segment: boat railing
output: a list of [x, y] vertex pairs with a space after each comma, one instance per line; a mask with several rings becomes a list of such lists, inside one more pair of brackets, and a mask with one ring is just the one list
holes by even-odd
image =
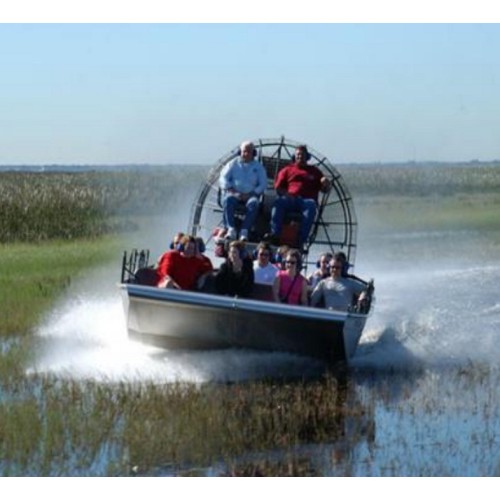
[[360, 300], [356, 300], [355, 304], [350, 308], [350, 312], [361, 314], [369, 314], [371, 310], [374, 299], [374, 281], [372, 278], [368, 283], [366, 289], [364, 293], [364, 297]]
[[133, 283], [137, 282], [137, 273], [142, 270], [146, 269], [150, 269], [149, 262], [150, 253], [149, 249], [144, 249], [140, 250], [136, 249], [132, 249], [130, 252], [124, 251], [122, 260], [121, 279], [121, 283]]

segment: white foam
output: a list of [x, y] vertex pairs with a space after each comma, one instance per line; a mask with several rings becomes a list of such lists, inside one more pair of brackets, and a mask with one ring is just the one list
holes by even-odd
[[500, 345], [497, 341], [500, 318], [500, 307], [498, 301], [498, 285], [500, 278], [500, 265], [488, 262], [483, 265], [477, 262], [466, 265], [457, 265], [450, 261], [437, 265], [425, 260], [408, 262], [405, 270], [389, 270], [377, 278], [375, 312], [368, 322], [359, 347], [357, 358], [353, 361], [356, 366], [401, 367], [474, 362], [496, 364], [500, 351]]
[[209, 381], [233, 381], [276, 376], [298, 376], [322, 368], [322, 364], [289, 354], [267, 353], [232, 349], [220, 351], [192, 352], [163, 350], [128, 340], [123, 308], [117, 290], [115, 295], [93, 299], [90, 294], [69, 298], [53, 310], [37, 331], [44, 347], [30, 372], [46, 373], [74, 379], [88, 379], [114, 382], [119, 381], [186, 382], [201, 383]]
[[[500, 353], [500, 345], [497, 340], [500, 321], [500, 304], [498, 300], [498, 284], [500, 280], [500, 267], [496, 260], [481, 262], [473, 254], [460, 254], [460, 259], [430, 259], [406, 255], [399, 266], [378, 266], [379, 258], [365, 258], [360, 275], [375, 277], [376, 298], [374, 314], [369, 319], [353, 364], [357, 366], [406, 367], [469, 361], [496, 363]], [[55, 306], [37, 332], [44, 347], [31, 370], [71, 377], [118, 381], [124, 380], [187, 381], [198, 383], [212, 380], [231, 381], [284, 375], [293, 376], [318, 371], [320, 366], [311, 360], [292, 355], [233, 350], [210, 352], [176, 352], [157, 349], [129, 341], [119, 291], [115, 284], [119, 262], [104, 270], [97, 270], [85, 279], [73, 284], [63, 302]], [[170, 232], [174, 233], [172, 220], [167, 219]], [[378, 252], [383, 253], [384, 247], [377, 247]]]

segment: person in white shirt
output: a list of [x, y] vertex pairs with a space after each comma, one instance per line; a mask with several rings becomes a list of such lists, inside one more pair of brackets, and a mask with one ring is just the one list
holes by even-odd
[[254, 282], [257, 284], [272, 284], [278, 271], [278, 268], [270, 262], [272, 251], [270, 246], [268, 243], [262, 242], [257, 247], [257, 258], [254, 262]]
[[240, 155], [229, 162], [223, 167], [219, 179], [219, 185], [224, 192], [223, 209], [223, 223], [229, 239], [236, 239], [237, 235], [235, 226], [234, 213], [237, 205], [243, 203], [246, 207], [246, 214], [240, 232], [240, 240], [247, 240], [250, 231], [257, 215], [259, 206], [259, 198], [267, 188], [267, 175], [262, 163], [255, 158], [256, 151], [253, 143], [245, 140], [240, 147]]

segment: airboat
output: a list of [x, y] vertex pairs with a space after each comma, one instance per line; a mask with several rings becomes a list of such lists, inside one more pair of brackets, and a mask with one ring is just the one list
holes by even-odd
[[[354, 306], [347, 312], [272, 302], [270, 285], [255, 285], [251, 298], [229, 297], [205, 292], [158, 288], [146, 279], [153, 267], [149, 265], [149, 250], [134, 250], [123, 254], [120, 286], [130, 339], [168, 349], [220, 349], [233, 348], [287, 352], [319, 359], [332, 363], [350, 360], [354, 355], [373, 304], [373, 280], [367, 282], [368, 296], [362, 307]], [[309, 236], [301, 250], [306, 274], [308, 266], [315, 266], [321, 253], [343, 251], [352, 270], [355, 261], [356, 251], [357, 222], [352, 199], [341, 175], [328, 159], [308, 146], [310, 156], [309, 163], [316, 165], [331, 182], [330, 191], [320, 194], [318, 212]], [[217, 161], [202, 183], [192, 206], [187, 233], [202, 237], [206, 244], [206, 252], [216, 267], [221, 263], [217, 249], [221, 244], [217, 228], [222, 227], [222, 206], [219, 176], [222, 168], [239, 154], [238, 145]], [[301, 143], [282, 137], [278, 139], [258, 139], [253, 141], [257, 157], [266, 168], [268, 184], [261, 201], [260, 212], [246, 242], [250, 253], [270, 230], [271, 210], [275, 199], [274, 180], [278, 172], [292, 161], [295, 150]], [[295, 247], [301, 218], [301, 213], [287, 214], [280, 241], [275, 244]], [[240, 222], [245, 214], [240, 213]]]

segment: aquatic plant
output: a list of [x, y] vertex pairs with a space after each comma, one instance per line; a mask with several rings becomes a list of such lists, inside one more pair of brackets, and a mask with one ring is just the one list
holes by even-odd
[[183, 189], [193, 186], [191, 179], [199, 179], [199, 169], [186, 171], [156, 171], [143, 174], [139, 171], [123, 172], [89, 172], [77, 173], [45, 172], [41, 173], [25, 172], [0, 172], [0, 243], [16, 241], [37, 242], [52, 239], [94, 238], [106, 234], [122, 231], [130, 225], [122, 218], [140, 214], [154, 215], [163, 211], [172, 198], [182, 197]]
[[360, 195], [375, 196], [415, 196], [419, 197], [434, 196], [453, 196], [461, 194], [471, 194], [498, 193], [500, 189], [500, 165], [481, 166], [461, 165], [457, 166], [445, 164], [439, 165], [416, 165], [396, 166], [381, 165], [365, 166], [352, 166], [338, 167], [341, 173], [349, 187], [351, 192], [356, 198]]
[[[207, 168], [201, 167], [176, 167], [142, 170], [113, 171], [57, 172], [0, 172], [0, 242], [21, 241], [39, 241], [56, 238], [71, 239], [83, 237], [94, 237], [123, 230], [131, 226], [123, 217], [164, 213], [166, 208], [183, 200], [187, 191], [196, 189]], [[384, 196], [411, 196], [421, 197], [495, 194], [497, 202], [500, 189], [500, 168], [496, 166], [452, 166], [444, 165], [433, 167], [415, 165], [401, 167], [375, 166], [344, 166], [338, 168], [356, 198], [361, 195], [373, 198]]]

